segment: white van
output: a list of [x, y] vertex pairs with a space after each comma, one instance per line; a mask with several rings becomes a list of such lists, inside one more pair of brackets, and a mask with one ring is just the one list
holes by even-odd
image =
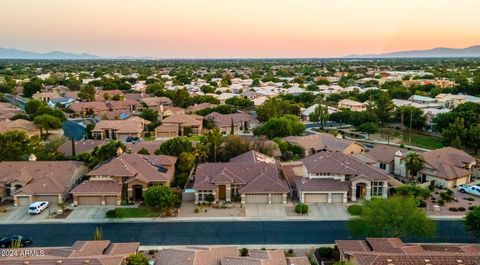
[[39, 214], [47, 208], [49, 203], [46, 201], [38, 201], [40, 202], [35, 202], [30, 205], [28, 209], [28, 213], [31, 214]]

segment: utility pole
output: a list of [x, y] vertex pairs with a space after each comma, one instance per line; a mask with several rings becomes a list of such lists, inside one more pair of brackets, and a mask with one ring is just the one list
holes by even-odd
[[410, 124], [409, 139], [409, 145], [411, 145], [411, 140], [412, 126], [413, 110], [411, 110], [410, 113]]

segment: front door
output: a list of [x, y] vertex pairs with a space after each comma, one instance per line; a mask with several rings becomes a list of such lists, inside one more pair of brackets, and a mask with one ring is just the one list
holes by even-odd
[[139, 185], [135, 185], [134, 188], [134, 197], [135, 201], [138, 201], [143, 200], [143, 186]]
[[226, 200], [226, 186], [224, 185], [220, 185], [219, 188], [219, 200]]
[[366, 192], [366, 184], [360, 183], [362, 184], [357, 184], [356, 187], [356, 196], [357, 200], [360, 199], [361, 199], [365, 196]]

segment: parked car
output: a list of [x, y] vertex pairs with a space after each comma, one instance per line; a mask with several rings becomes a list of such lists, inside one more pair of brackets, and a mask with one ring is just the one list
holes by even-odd
[[30, 205], [28, 209], [28, 213], [31, 214], [39, 214], [42, 212], [47, 208], [48, 208], [49, 203], [46, 201], [38, 201], [40, 202], [35, 202]]
[[480, 186], [472, 185], [473, 186], [463, 185], [459, 185], [458, 188], [459, 191], [463, 193], [468, 193], [473, 195], [480, 196]]
[[14, 247], [15, 244], [19, 244], [15, 242], [20, 242], [19, 246], [22, 247], [27, 247], [31, 245], [33, 241], [32, 240], [30, 237], [27, 237], [19, 235], [12, 235], [0, 239], [0, 247], [3, 248], [7, 248]]

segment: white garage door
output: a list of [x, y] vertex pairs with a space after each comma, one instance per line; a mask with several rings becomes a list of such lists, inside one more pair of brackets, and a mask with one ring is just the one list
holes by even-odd
[[333, 193], [332, 196], [332, 202], [335, 203], [343, 203], [343, 194], [341, 193]]
[[327, 203], [328, 201], [328, 194], [324, 193], [325, 194], [318, 194], [306, 193], [304, 196], [304, 201], [307, 203]]
[[246, 203], [259, 204], [268, 204], [268, 194], [247, 194], [245, 197], [245, 201]]
[[272, 194], [271, 197], [271, 203], [274, 204], [282, 204], [283, 202], [283, 194]]
[[108, 205], [117, 205], [117, 197], [115, 196], [106, 196], [105, 199], [105, 204]]
[[81, 205], [101, 205], [102, 198], [100, 197], [102, 196], [79, 196], [78, 199], [78, 204]]
[[48, 201], [51, 206], [58, 205], [59, 203], [58, 199], [58, 195], [36, 195], [35, 197], [35, 201]]
[[16, 196], [17, 200], [17, 204], [20, 206], [27, 206], [31, 204], [30, 197], [31, 196]]

